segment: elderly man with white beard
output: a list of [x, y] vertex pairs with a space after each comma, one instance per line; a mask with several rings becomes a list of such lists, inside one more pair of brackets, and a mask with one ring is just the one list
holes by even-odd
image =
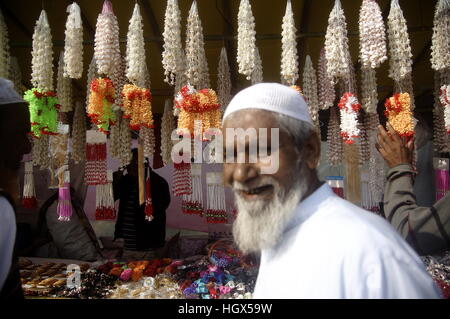
[[[439, 298], [439, 292], [416, 253], [384, 219], [336, 196], [329, 186], [318, 179], [316, 171], [320, 153], [320, 140], [313, 126], [307, 105], [301, 95], [294, 89], [276, 83], [260, 83], [243, 90], [234, 97], [226, 109], [223, 119], [224, 152], [227, 156], [224, 166], [224, 181], [234, 191], [238, 214], [233, 227], [233, 235], [238, 246], [244, 253], [261, 252], [261, 263], [253, 298]], [[272, 160], [278, 161], [278, 170], [271, 174], [263, 173], [264, 164], [260, 157], [255, 161], [249, 161], [251, 137], [244, 139], [245, 162], [235, 161], [240, 152], [234, 136], [230, 137], [226, 130], [239, 128], [244, 130], [265, 128], [269, 131], [273, 128], [279, 128], [279, 141], [259, 140], [272, 134], [257, 135], [258, 144], [266, 143]], [[230, 157], [227, 149], [233, 151]]]

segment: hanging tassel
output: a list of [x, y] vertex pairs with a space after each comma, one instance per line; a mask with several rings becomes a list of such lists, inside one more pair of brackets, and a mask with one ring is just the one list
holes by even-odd
[[71, 196], [70, 191], [70, 174], [69, 170], [64, 172], [63, 184], [59, 188], [59, 195], [57, 208], [58, 218], [59, 221], [63, 221], [65, 222], [70, 221], [72, 214]]
[[112, 184], [112, 171], [107, 169], [107, 184], [101, 184], [96, 186], [96, 207], [95, 216], [96, 220], [114, 220], [116, 217], [114, 202], [114, 198]]
[[150, 169], [148, 169], [147, 172], [147, 176], [145, 186], [145, 210], [144, 208], [145, 215], [145, 219], [150, 222], [154, 219], [153, 212], [152, 196], [151, 193]]
[[203, 203], [202, 194], [201, 171], [201, 164], [192, 164], [190, 173], [191, 177], [192, 185], [192, 190], [191, 194], [183, 195], [182, 209], [183, 213], [188, 214], [193, 214], [203, 216]]
[[191, 178], [190, 172], [191, 168], [191, 164], [182, 162], [183, 163], [174, 163], [173, 180], [172, 192], [174, 196], [178, 196], [187, 195], [192, 193]]
[[206, 212], [207, 222], [213, 224], [224, 223], [228, 222], [227, 212], [226, 211], [225, 196], [223, 184], [223, 178], [221, 173], [211, 172], [207, 174], [206, 178], [207, 184], [207, 208]]
[[29, 209], [33, 209], [37, 207], [37, 201], [36, 199], [35, 188], [33, 170], [33, 163], [34, 162], [30, 161], [29, 162], [25, 162], [25, 169], [24, 182], [23, 193], [22, 204], [24, 208]]
[[443, 158], [434, 158], [435, 179], [436, 197], [436, 201], [440, 200], [441, 198], [445, 196], [450, 189], [449, 170], [449, 159]]

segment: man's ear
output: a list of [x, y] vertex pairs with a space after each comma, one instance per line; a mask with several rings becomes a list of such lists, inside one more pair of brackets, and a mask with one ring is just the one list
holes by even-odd
[[320, 139], [318, 133], [314, 130], [313, 130], [310, 136], [304, 143], [302, 150], [304, 158], [304, 162], [307, 164], [308, 168], [313, 169], [317, 168], [320, 158], [320, 154], [321, 146]]

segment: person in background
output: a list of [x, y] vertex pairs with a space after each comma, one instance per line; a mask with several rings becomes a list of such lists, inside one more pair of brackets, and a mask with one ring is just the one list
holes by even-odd
[[30, 124], [28, 107], [26, 103], [18, 94], [15, 90], [12, 82], [0, 77], [0, 299], [9, 298], [23, 298], [17, 262], [17, 257], [14, 252], [14, 248], [16, 232], [15, 202], [19, 198], [18, 171], [22, 157], [31, 151], [31, 147], [28, 135], [30, 131]]
[[434, 254], [450, 248], [450, 193], [448, 193], [442, 198], [430, 207], [421, 207], [417, 205], [416, 197], [413, 191], [414, 184], [415, 172], [412, 167], [412, 157], [414, 144], [414, 140], [404, 141], [388, 123], [388, 132], [380, 125], [378, 129], [378, 142], [376, 146], [381, 155], [385, 160], [389, 168], [384, 195], [384, 212], [387, 219], [392, 225], [408, 242], [419, 254], [424, 255]]
[[[227, 159], [224, 164], [224, 181], [234, 191], [238, 214], [233, 226], [233, 235], [240, 249], [247, 253], [261, 251], [261, 261], [253, 298], [439, 298], [439, 292], [418, 256], [407, 243], [383, 218], [360, 208], [334, 194], [330, 187], [318, 179], [316, 169], [320, 153], [320, 141], [310, 116], [308, 106], [302, 96], [292, 88], [277, 83], [259, 83], [237, 93], [227, 107], [223, 119], [224, 148], [232, 150], [235, 155], [243, 154], [246, 160], [241, 164], [223, 149]], [[272, 128], [279, 128], [279, 145], [271, 138], [266, 141], [261, 140], [258, 133], [254, 137], [247, 135], [242, 148], [237, 148], [234, 136], [228, 136], [227, 129], [253, 129], [267, 129], [266, 137], [272, 136], [268, 131]], [[270, 173], [261, 171], [267, 164], [265, 155], [255, 162], [249, 160], [249, 145], [254, 142], [258, 145], [267, 145], [271, 161], [278, 161], [278, 171]]]
[[127, 168], [127, 174], [123, 176], [123, 171], [118, 171], [113, 174], [113, 187], [115, 200], [120, 200], [117, 220], [115, 230], [115, 239], [122, 238], [124, 241], [124, 259], [148, 259], [154, 257], [155, 250], [165, 245], [166, 227], [166, 211], [170, 203], [170, 193], [168, 184], [165, 179], [160, 176], [150, 169], [150, 177], [153, 212], [154, 219], [150, 222], [145, 219], [144, 206], [139, 204], [138, 158], [138, 153], [136, 148], [132, 150], [133, 156], [131, 161]]

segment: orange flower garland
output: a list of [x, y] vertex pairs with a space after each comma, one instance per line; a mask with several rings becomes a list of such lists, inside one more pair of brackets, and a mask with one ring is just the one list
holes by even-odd
[[89, 99], [89, 103], [87, 107], [87, 113], [92, 122], [98, 126], [99, 130], [105, 133], [109, 133], [110, 126], [114, 125], [116, 121], [116, 117], [115, 113], [112, 109], [112, 105], [115, 99], [115, 90], [112, 81], [108, 78], [96, 78], [92, 80], [90, 87]]
[[221, 128], [221, 116], [222, 116], [216, 93], [210, 89], [204, 89], [197, 91], [190, 85], [185, 85], [180, 91], [175, 98], [175, 104], [176, 108], [180, 109], [180, 112], [178, 120], [178, 129], [183, 130], [188, 129], [192, 136], [194, 133], [194, 121], [201, 121], [202, 134], [211, 128]]
[[131, 84], [126, 84], [122, 90], [124, 117], [130, 119], [129, 127], [133, 130], [139, 130], [143, 126], [150, 128], [153, 128], [153, 118], [151, 108], [151, 101], [152, 97], [149, 89], [141, 88]]
[[302, 97], [304, 96], [303, 92], [300, 86], [294, 85], [293, 85], [289, 87], [295, 90], [302, 95]]
[[385, 105], [386, 109], [385, 114], [388, 119], [388, 122], [400, 136], [410, 137], [410, 136], [414, 135], [414, 125], [410, 102], [410, 97], [408, 93], [398, 93], [391, 97], [386, 100]]

